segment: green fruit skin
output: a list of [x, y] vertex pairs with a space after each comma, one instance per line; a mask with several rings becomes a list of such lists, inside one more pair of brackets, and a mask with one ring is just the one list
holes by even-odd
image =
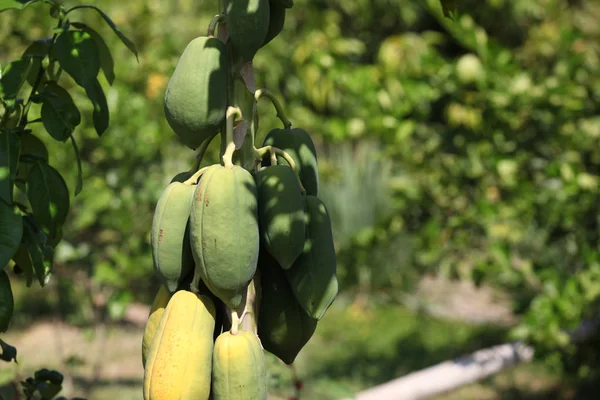
[[265, 350], [275, 355], [288, 365], [293, 363], [297, 355], [310, 339], [316, 330], [317, 321], [309, 316], [298, 303], [288, 283], [284, 272], [274, 259], [263, 249], [261, 249], [258, 266], [260, 272], [261, 298], [258, 320], [258, 334]]
[[246, 170], [238, 166], [230, 168], [219, 165], [213, 165], [203, 174], [196, 188], [190, 219], [190, 237], [193, 256], [196, 265], [195, 282], [203, 281], [213, 294], [231, 308], [237, 308], [240, 304], [244, 293], [256, 270], [259, 250], [259, 235], [256, 186], [252, 175]]
[[303, 252], [294, 263], [291, 268], [285, 271], [287, 279], [298, 302], [311, 318], [320, 320], [334, 300], [338, 291], [338, 283], [336, 275], [336, 257], [329, 215], [325, 206], [321, 200], [315, 196], [304, 196], [307, 225], [307, 236]]
[[164, 111], [168, 123], [186, 146], [195, 149], [205, 140], [215, 135], [219, 130], [224, 121], [228, 101], [227, 96], [229, 76], [229, 66], [226, 47], [222, 42], [215, 38], [207, 37], [198, 37], [190, 42], [181, 56], [167, 86], [164, 99]]
[[284, 269], [289, 269], [303, 251], [306, 233], [304, 207], [300, 184], [296, 175], [288, 165], [276, 165], [261, 169], [256, 175], [259, 210], [258, 209], [261, 241], [266, 249]]
[[193, 259], [189, 239], [189, 228], [188, 224], [194, 193], [195, 187], [176, 182], [169, 185], [162, 194], [157, 204], [153, 218], [151, 240], [154, 269], [165, 285], [171, 293], [175, 292], [182, 281], [193, 269]]
[[286, 11], [286, 7], [280, 1], [276, 0], [270, 0], [270, 10], [269, 27], [264, 41], [262, 45], [263, 47], [279, 35], [283, 28], [285, 23]]
[[233, 46], [234, 52], [241, 56], [246, 61], [252, 61], [256, 53], [263, 44], [269, 28], [270, 6], [269, 0], [229, 0], [226, 9], [226, 22], [230, 38]]
[[[302, 185], [304, 186], [307, 195], [318, 196], [319, 180], [316, 150], [314, 144], [308, 133], [300, 128], [288, 129], [281, 129], [277, 128], [271, 130], [264, 139], [263, 146], [270, 145], [281, 149], [287, 152], [293, 159], [296, 164]], [[288, 165], [282, 157], [278, 157], [278, 164]], [[269, 165], [269, 161], [264, 159], [263, 165]]]

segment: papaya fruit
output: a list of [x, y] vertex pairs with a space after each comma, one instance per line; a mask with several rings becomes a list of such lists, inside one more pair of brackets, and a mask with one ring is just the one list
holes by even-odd
[[261, 248], [258, 265], [258, 269], [260, 273], [261, 299], [258, 317], [258, 335], [265, 350], [275, 355], [288, 365], [293, 363], [298, 354], [315, 332], [317, 325], [317, 320], [310, 318], [298, 303], [286, 278], [285, 273], [274, 258]]
[[[286, 129], [281, 129], [277, 128], [271, 130], [267, 135], [263, 143], [264, 146], [269, 145], [279, 148], [287, 152], [293, 159], [296, 164], [302, 185], [304, 186], [307, 195], [318, 196], [319, 178], [316, 150], [313, 142], [308, 133], [300, 128]], [[278, 164], [288, 165], [282, 157], [278, 157]], [[270, 165], [269, 161], [265, 159], [264, 165]]]
[[246, 170], [238, 166], [229, 168], [217, 164], [209, 167], [200, 179], [195, 191], [190, 218], [190, 240], [195, 266], [194, 282], [197, 284], [201, 279], [209, 290], [229, 307], [235, 309], [240, 305], [247, 286], [255, 273], [257, 264], [259, 248], [259, 235], [256, 186], [252, 175]]
[[152, 222], [151, 241], [154, 270], [170, 292], [174, 292], [181, 281], [193, 268], [193, 258], [189, 238], [189, 218], [195, 190], [195, 186], [187, 185], [177, 182], [168, 185], [162, 194], [157, 204]]
[[191, 170], [189, 171], [187, 171], [179, 173], [172, 178], [170, 182], [171, 183], [177, 182], [182, 183], [184, 182], [192, 176], [195, 172], [196, 171]]
[[297, 176], [288, 165], [276, 165], [261, 169], [255, 176], [257, 187], [259, 209], [258, 210], [261, 241], [265, 249], [276, 259], [283, 269], [289, 269], [303, 250], [305, 239], [305, 222], [303, 198]]
[[263, 47], [275, 38], [281, 32], [283, 28], [285, 23], [286, 11], [286, 7], [281, 1], [277, 0], [270, 0], [270, 8], [269, 27], [265, 38], [262, 45]]
[[142, 343], [142, 357], [143, 365], [145, 365], [148, 353], [153, 339], [165, 309], [171, 297], [171, 294], [167, 288], [163, 285], [161, 285], [153, 301], [147, 322], [146, 323]]
[[215, 323], [215, 309], [214, 305], [208, 296], [198, 295], [188, 291], [180, 290], [173, 295], [162, 316], [157, 330], [151, 345], [146, 362], [143, 385], [144, 395], [144, 400], [207, 400], [210, 396], [213, 344], [213, 334]]
[[230, 71], [226, 47], [220, 40], [212, 37], [197, 37], [189, 43], [180, 58], [166, 88], [164, 99], [164, 110], [167, 121], [171, 127], [185, 145], [193, 149], [199, 147], [203, 141], [216, 135], [225, 119], [225, 115], [228, 104], [228, 86]]
[[266, 368], [264, 354], [259, 339], [254, 333], [240, 330], [237, 334], [233, 334], [229, 331], [221, 334], [217, 339], [214, 346], [212, 380], [212, 394], [214, 400], [267, 400]]
[[311, 318], [320, 320], [334, 300], [338, 291], [338, 283], [336, 273], [336, 258], [329, 214], [323, 202], [317, 196], [304, 196], [306, 219], [306, 239], [303, 251], [294, 263], [291, 268], [285, 271], [287, 279], [298, 302]]
[[227, 26], [230, 39], [235, 53], [240, 55], [244, 61], [252, 61], [256, 53], [263, 44], [269, 28], [270, 5], [269, 0], [229, 0], [226, 7], [226, 15], [225, 19]]

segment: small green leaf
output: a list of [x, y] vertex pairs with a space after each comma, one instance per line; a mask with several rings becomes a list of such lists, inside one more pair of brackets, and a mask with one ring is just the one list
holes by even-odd
[[34, 164], [29, 174], [27, 181], [27, 195], [33, 211], [33, 215], [36, 221], [40, 226], [46, 232], [50, 238], [55, 238], [60, 232], [63, 224], [67, 216], [70, 204], [68, 188], [61, 174], [47, 163], [39, 161]]
[[138, 60], [138, 54], [137, 49], [134, 43], [123, 34], [122, 32], [108, 16], [103, 11], [98, 8], [94, 6], [88, 5], [79, 5], [81, 6], [76, 6], [68, 10], [66, 14], [77, 9], [89, 8], [93, 9], [99, 13], [103, 18], [106, 22], [113, 30], [130, 51], [134, 53], [136, 57], [136, 60]]
[[62, 68], [81, 86], [85, 88], [86, 84], [95, 80], [100, 69], [100, 62], [97, 45], [90, 35], [84, 32], [78, 31], [65, 31], [58, 36], [55, 44], [56, 52], [56, 56]]
[[42, 103], [41, 114], [44, 126], [48, 133], [56, 140], [64, 142], [70, 137], [76, 126], [80, 124], [81, 120], [81, 116], [79, 111], [68, 92], [63, 88], [54, 82], [51, 82], [45, 87], [44, 92], [46, 95]]
[[31, 4], [32, 4], [37, 2], [41, 0], [0, 0], [0, 12], [10, 9], [22, 9], [26, 7]]
[[49, 271], [52, 264], [52, 259], [51, 255], [47, 250], [47, 236], [35, 222], [29, 216], [23, 216], [23, 243], [26, 248], [30, 258], [40, 286], [45, 286], [47, 273]]
[[23, 183], [26, 181], [34, 162], [39, 161], [44, 161], [48, 164], [49, 158], [48, 151], [44, 143], [37, 137], [29, 133], [21, 134], [21, 140], [20, 161], [18, 167], [16, 179], [17, 184]]
[[0, 333], [6, 332], [8, 328], [13, 315], [14, 307], [14, 302], [12, 290], [10, 280], [7, 274], [4, 269], [0, 269]]
[[26, 280], [27, 287], [30, 287], [33, 281], [33, 273], [34, 271], [33, 262], [29, 253], [27, 249], [23, 243], [21, 243], [18, 248], [17, 251], [13, 257], [13, 261], [22, 269]]
[[441, 2], [442, 7], [443, 11], [445, 17], [452, 19], [456, 11], [456, 0], [440, 0]]
[[24, 59], [19, 59], [12, 62], [4, 69], [2, 77], [0, 80], [0, 98], [6, 100], [14, 99], [16, 98], [28, 75], [31, 65], [29, 57]]
[[20, 142], [20, 136], [15, 133], [8, 131], [0, 131], [0, 199], [5, 201], [8, 204], [12, 204], [14, 182], [16, 178], [17, 170], [19, 164]]
[[0, 354], [0, 359], [4, 361], [9, 362], [13, 360], [17, 362], [16, 358], [17, 356], [17, 351], [15, 347], [8, 344], [2, 340], [0, 338], [0, 348], [2, 351]]
[[87, 33], [92, 37], [96, 44], [98, 48], [101, 69], [109, 84], [112, 85], [114, 81], [115, 77], [114, 68], [114, 61], [110, 51], [104, 40], [100, 34], [87, 25], [82, 23], [74, 22], [71, 25]]
[[52, 39], [49, 38], [45, 39], [40, 39], [33, 42], [25, 51], [22, 56], [22, 59], [31, 58], [31, 67], [29, 72], [27, 76], [27, 82], [32, 86], [34, 85], [38, 74], [42, 64], [42, 60], [48, 55], [52, 41]]
[[100, 136], [107, 130], [109, 123], [109, 111], [107, 101], [103, 89], [97, 79], [85, 86], [86, 92], [93, 105], [93, 122], [98, 135]]
[[74, 152], [76, 157], [77, 163], [78, 172], [75, 190], [74, 195], [76, 196], [81, 192], [83, 184], [82, 169], [82, 164], [80, 156], [80, 153], [77, 144], [73, 135], [71, 135], [71, 140]]

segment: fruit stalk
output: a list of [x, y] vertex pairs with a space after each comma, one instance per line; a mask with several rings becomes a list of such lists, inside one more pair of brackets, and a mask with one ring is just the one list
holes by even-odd
[[280, 119], [283, 124], [285, 129], [290, 129], [292, 125], [291, 121], [288, 119], [286, 114], [281, 104], [275, 95], [267, 89], [263, 88], [255, 91], [255, 97], [258, 103], [261, 98], [265, 97], [269, 99], [272, 103], [275, 108], [277, 113], [277, 117]]

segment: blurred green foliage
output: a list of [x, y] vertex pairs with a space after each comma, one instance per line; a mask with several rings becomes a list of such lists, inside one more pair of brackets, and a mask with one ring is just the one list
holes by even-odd
[[[600, 311], [596, 304], [600, 288], [600, 249], [598, 200], [600, 187], [600, 24], [600, 3], [593, 0], [461, 0], [454, 22], [444, 17], [438, 0], [296, 0], [280, 36], [259, 52], [254, 62], [258, 83], [280, 96], [293, 123], [311, 133], [317, 145], [323, 180], [323, 198], [331, 212], [339, 256], [339, 275], [343, 294], [381, 294], [394, 300], [423, 274], [435, 274], [493, 284], [513, 294], [515, 312], [523, 317], [513, 335], [534, 342], [542, 355], [548, 352], [570, 371], [593, 377], [598, 347], [571, 347], [561, 329], [570, 329]], [[216, 2], [170, 1], [127, 2], [106, 0], [101, 5], [141, 50], [138, 64], [93, 14], [81, 13], [80, 20], [100, 29], [115, 55], [117, 80], [112, 88], [103, 80], [111, 112], [111, 127], [100, 140], [93, 131], [90, 108], [84, 110], [82, 127], [76, 131], [84, 162], [84, 191], [74, 200], [57, 258], [56, 273], [66, 284], [60, 296], [88, 299], [87, 303], [62, 299], [63, 304], [79, 305], [71, 316], [86, 319], [82, 304], [92, 303], [89, 286], [108, 296], [103, 302], [109, 315], [118, 317], [129, 300], [149, 302], [158, 283], [152, 275], [149, 234], [153, 209], [163, 188], [175, 174], [191, 168], [194, 153], [178, 143], [164, 118], [162, 103], [164, 88], [186, 43], [204, 32], [216, 9]], [[17, 57], [31, 40], [51, 35], [49, 20], [33, 6], [25, 10], [3, 14], [0, 26], [0, 64]], [[51, 161], [73, 186], [77, 172], [70, 147], [46, 139]], [[271, 127], [278, 126], [273, 110], [261, 102], [259, 143]], [[217, 162], [218, 144], [214, 142], [204, 164]], [[71, 87], [76, 103], [87, 106], [80, 88]]]

